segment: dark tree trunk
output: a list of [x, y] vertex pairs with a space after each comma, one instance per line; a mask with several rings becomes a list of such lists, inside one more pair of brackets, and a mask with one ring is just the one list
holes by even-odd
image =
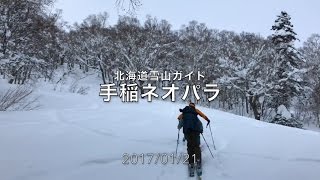
[[143, 83], [142, 81], [137, 81], [140, 83], [137, 83], [139, 90], [140, 88], [140, 93], [143, 94], [144, 94]]
[[102, 77], [103, 83], [106, 84], [106, 82], [104, 70], [101, 64], [101, 62], [99, 62], [99, 65]]
[[254, 114], [254, 116], [256, 120], [260, 120], [261, 116], [261, 113], [258, 111], [260, 111], [260, 107], [259, 103], [257, 99], [259, 99], [255, 96], [250, 96], [249, 98], [249, 102]]
[[60, 65], [63, 65], [64, 63], [64, 58], [63, 56], [60, 60]]
[[249, 107], [248, 98], [246, 96], [245, 100], [246, 106], [246, 113], [249, 114]]

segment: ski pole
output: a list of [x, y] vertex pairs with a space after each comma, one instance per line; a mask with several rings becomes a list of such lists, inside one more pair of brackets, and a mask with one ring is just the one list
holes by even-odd
[[202, 133], [201, 134], [202, 136], [211, 154], [213, 158], [214, 158], [213, 154], [207, 142]]
[[214, 150], [216, 150], [215, 144], [214, 141], [212, 132], [210, 123], [209, 125], [209, 127], [211, 134], [211, 136], [213, 144]]
[[178, 136], [176, 150], [176, 158], [177, 156], [177, 152], [179, 141], [179, 135], [180, 129], [178, 129]]

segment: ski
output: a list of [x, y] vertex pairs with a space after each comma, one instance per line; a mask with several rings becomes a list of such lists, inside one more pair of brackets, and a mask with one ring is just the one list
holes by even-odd
[[189, 177], [194, 177], [195, 175], [195, 167], [192, 165], [188, 165]]
[[199, 175], [197, 171], [197, 179], [200, 180], [202, 179], [202, 171]]
[[197, 174], [198, 180], [201, 180], [202, 172], [202, 168], [200, 164], [197, 164], [196, 168], [196, 172]]
[[189, 178], [190, 177], [195, 177], [196, 175], [197, 179], [197, 180], [201, 180], [202, 178], [202, 167], [198, 167], [197, 165], [195, 166], [188, 165]]

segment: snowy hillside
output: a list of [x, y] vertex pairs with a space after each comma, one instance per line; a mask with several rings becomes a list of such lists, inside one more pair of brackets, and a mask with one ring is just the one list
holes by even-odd
[[[122, 103], [115, 98], [109, 103], [102, 102], [102, 98], [98, 96], [99, 90], [98, 86], [85, 96], [76, 94], [57, 92], [41, 87], [38, 92], [42, 106], [39, 110], [19, 112], [0, 112], [0, 180], [127, 180], [131, 179], [140, 180], [178, 180], [188, 179], [186, 165], [169, 162], [165, 165], [153, 160], [151, 164], [147, 163], [147, 156], [143, 165], [140, 159], [137, 165], [123, 165], [124, 153], [132, 154], [163, 153], [171, 154], [175, 151], [177, 135], [177, 122], [176, 118], [184, 104], [155, 101], [151, 103], [141, 101], [137, 103]], [[211, 120], [217, 151], [214, 152], [215, 159], [212, 158], [202, 139], [201, 140], [203, 155], [203, 179], [218, 180], [302, 180], [318, 180], [320, 165], [320, 133], [302, 130], [269, 124], [219, 111], [199, 107]], [[205, 129], [204, 134], [212, 149], [212, 143], [209, 130]], [[180, 142], [178, 152], [186, 153], [186, 145]]]

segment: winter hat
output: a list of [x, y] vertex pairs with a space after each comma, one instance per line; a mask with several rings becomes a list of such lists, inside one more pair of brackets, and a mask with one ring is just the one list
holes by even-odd
[[189, 106], [194, 107], [195, 107], [195, 105], [192, 101], [191, 103], [190, 101]]

